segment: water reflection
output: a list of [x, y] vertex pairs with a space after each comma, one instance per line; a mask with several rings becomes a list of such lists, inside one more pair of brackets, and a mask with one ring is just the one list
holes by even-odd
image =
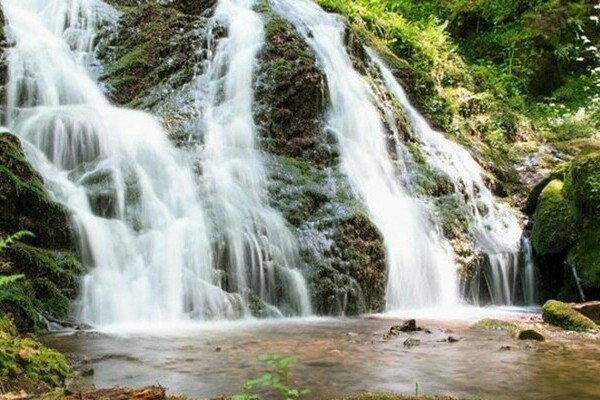
[[[310, 399], [323, 399], [364, 391], [389, 391], [414, 393], [416, 382], [426, 394], [446, 394], [458, 397], [494, 399], [550, 400], [577, 399], [600, 399], [600, 386], [596, 377], [600, 366], [600, 352], [595, 340], [578, 341], [567, 338], [539, 343], [519, 341], [502, 332], [490, 332], [469, 328], [470, 323], [460, 322], [418, 321], [432, 333], [421, 332], [394, 336], [386, 340], [384, 335], [395, 320], [378, 318], [365, 319], [301, 320], [277, 322], [213, 324], [176, 333], [122, 335], [50, 336], [45, 341], [61, 350], [87, 359], [94, 370], [93, 382], [96, 386], [160, 384], [168, 388], [170, 393], [186, 393], [200, 399], [220, 394], [234, 394], [246, 379], [260, 375], [265, 365], [255, 359], [257, 354], [267, 352], [295, 355], [299, 361], [292, 371], [293, 386], [308, 386], [311, 390]], [[403, 344], [407, 337], [419, 339], [422, 344], [409, 348]], [[459, 339], [455, 344], [446, 341], [449, 335]], [[499, 350], [508, 345], [511, 350]]]

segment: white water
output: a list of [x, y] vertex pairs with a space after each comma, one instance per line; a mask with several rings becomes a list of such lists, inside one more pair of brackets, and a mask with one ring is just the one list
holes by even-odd
[[[264, 247], [263, 236], [270, 237], [271, 233], [258, 230], [268, 221], [257, 219], [253, 238], [241, 245], [253, 244], [257, 250], [230, 248], [228, 254], [235, 262], [219, 259], [221, 253], [212, 249], [220, 236], [248, 235], [248, 228], [234, 225], [248, 222], [230, 213], [214, 210], [219, 207], [231, 207], [233, 201], [244, 201], [245, 197], [232, 197], [219, 204], [219, 196], [234, 196], [250, 190], [243, 186], [235, 193], [211, 187], [217, 195], [208, 212], [199, 196], [192, 166], [184, 153], [173, 148], [158, 122], [148, 114], [110, 106], [92, 76], [95, 30], [99, 17], [114, 21], [117, 12], [99, 0], [3, 0], [2, 6], [8, 21], [7, 34], [14, 46], [8, 50], [7, 125], [25, 141], [31, 161], [42, 175], [52, 196], [71, 210], [75, 227], [80, 239], [80, 250], [89, 272], [83, 280], [76, 312], [78, 320], [97, 325], [237, 317], [249, 314], [248, 300], [271, 300], [269, 290], [287, 291], [287, 284], [296, 285], [291, 292], [303, 294], [303, 280], [297, 272], [285, 269], [290, 265], [279, 265], [279, 272], [284, 278], [273, 277], [272, 267], [264, 268], [265, 276], [260, 276], [260, 291], [251, 298], [245, 283], [254, 288], [254, 280], [268, 261], [278, 259], [277, 251], [287, 254], [275, 245]], [[239, 293], [226, 292], [226, 269], [230, 262], [239, 270], [248, 265], [257, 270], [250, 278], [237, 273]], [[281, 304], [288, 313], [307, 313], [307, 301], [303, 298], [294, 304]], [[241, 114], [220, 125], [222, 129], [245, 129]], [[217, 169], [222, 158], [207, 156], [203, 167]], [[213, 114], [219, 122], [225, 107], [215, 107]], [[214, 173], [209, 180], [217, 187], [223, 177]], [[210, 221], [209, 214], [234, 219]], [[230, 173], [232, 177], [248, 168], [247, 164]], [[244, 258], [261, 254], [260, 262]], [[285, 237], [279, 239], [287, 246], [292, 246]], [[238, 2], [239, 6], [249, 8], [250, 3]], [[218, 131], [210, 142], [219, 142]], [[231, 10], [219, 7], [225, 15]], [[252, 62], [248, 57], [238, 62]]]
[[[267, 304], [277, 304], [284, 300], [291, 308], [285, 314], [309, 315], [311, 310], [307, 288], [301, 273], [292, 268], [298, 260], [297, 243], [281, 215], [268, 206], [267, 175], [260, 154], [257, 149], [257, 132], [252, 113], [253, 97], [253, 79], [257, 55], [264, 43], [264, 30], [262, 18], [251, 9], [255, 2], [251, 0], [221, 0], [209, 25], [226, 27], [228, 35], [216, 42], [216, 49], [206, 68], [205, 74], [199, 77], [196, 82], [199, 107], [208, 104], [203, 113], [203, 135], [202, 168], [207, 187], [208, 200], [219, 228], [219, 246], [217, 256], [229, 265], [227, 271], [233, 276], [229, 284], [232, 291], [241, 292], [249, 288]], [[280, 310], [268, 306], [270, 314], [280, 315]], [[209, 31], [209, 42], [216, 40]], [[284, 290], [276, 285], [283, 285]]]
[[383, 235], [388, 266], [388, 278], [386, 300], [388, 309], [427, 307], [453, 304], [457, 302], [457, 279], [452, 250], [437, 229], [425, 204], [409, 194], [403, 185], [386, 146], [385, 131], [376, 106], [376, 100], [364, 78], [354, 69], [344, 45], [345, 24], [339, 17], [325, 12], [310, 0], [271, 0], [274, 10], [295, 25], [306, 41], [315, 52], [327, 79], [330, 97], [329, 128], [335, 133], [340, 148], [343, 170], [359, 196], [364, 202], [371, 218]]
[[414, 131], [421, 140], [421, 148], [431, 167], [450, 178], [456, 193], [461, 200], [470, 217], [469, 226], [479, 251], [486, 255], [487, 263], [483, 268], [483, 274], [493, 304], [503, 304], [510, 305], [514, 303], [518, 285], [521, 280], [525, 304], [535, 304], [535, 292], [532, 257], [528, 242], [524, 241], [522, 253], [521, 248], [522, 229], [516, 214], [507, 206], [498, 202], [483, 181], [481, 168], [468, 152], [457, 144], [447, 139], [439, 132], [435, 131], [410, 102], [405, 92], [392, 73], [372, 49], [367, 49], [369, 56], [378, 68], [388, 89], [397, 99], [403, 108]]

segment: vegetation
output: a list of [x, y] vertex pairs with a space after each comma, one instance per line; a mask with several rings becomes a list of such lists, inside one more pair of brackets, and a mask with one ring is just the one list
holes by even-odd
[[566, 330], [579, 331], [587, 331], [589, 330], [597, 332], [599, 327], [591, 320], [580, 313], [572, 309], [568, 304], [553, 300], [549, 300], [543, 305], [542, 312], [542, 317], [544, 321], [551, 324], [562, 328]]
[[0, 386], [3, 391], [24, 390], [30, 394], [39, 394], [58, 387], [62, 387], [69, 371], [65, 357], [61, 354], [42, 345], [37, 339], [30, 337], [19, 337], [15, 327], [9, 319], [4, 316], [0, 316]]
[[275, 354], [269, 354], [265, 353], [258, 356], [258, 360], [266, 363], [271, 369], [257, 378], [247, 380], [242, 387], [241, 393], [232, 397], [232, 400], [259, 400], [261, 397], [255, 394], [251, 394], [251, 391], [257, 387], [267, 388], [278, 393], [281, 400], [293, 400], [308, 394], [309, 390], [305, 388], [301, 389], [290, 387], [290, 367], [296, 363], [296, 359], [291, 356], [282, 356]]

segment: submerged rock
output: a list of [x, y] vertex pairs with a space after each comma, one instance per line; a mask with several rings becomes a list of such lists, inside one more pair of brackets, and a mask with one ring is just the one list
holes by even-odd
[[526, 330], [524, 330], [519, 332], [517, 336], [518, 339], [523, 340], [545, 341], [545, 337], [540, 333], [534, 330], [530, 329]]

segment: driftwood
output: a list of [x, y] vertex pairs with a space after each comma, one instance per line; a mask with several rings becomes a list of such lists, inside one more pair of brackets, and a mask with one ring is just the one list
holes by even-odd
[[142, 388], [132, 388], [116, 387], [109, 389], [103, 389], [75, 394], [61, 398], [63, 400], [166, 400], [165, 389], [160, 386], [149, 386]]

